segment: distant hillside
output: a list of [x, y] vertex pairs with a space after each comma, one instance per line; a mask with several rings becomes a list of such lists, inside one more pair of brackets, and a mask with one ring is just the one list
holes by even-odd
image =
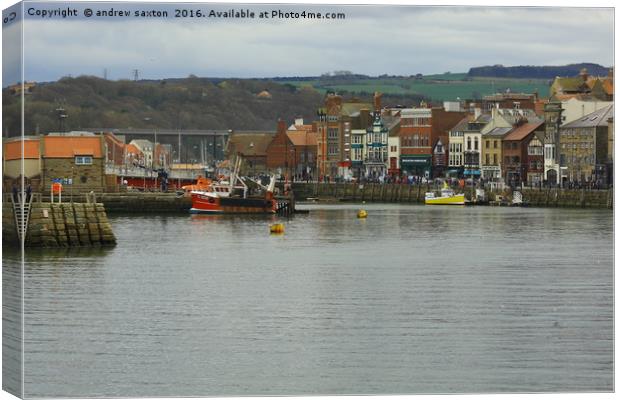
[[[59, 81], [36, 86], [30, 95], [26, 95], [25, 114], [25, 130], [26, 134], [45, 133], [59, 130], [58, 114], [55, 110], [61, 105], [67, 110], [65, 130], [76, 130], [96, 126], [100, 127], [196, 129], [275, 130], [277, 118], [282, 118], [289, 123], [299, 116], [309, 123], [316, 118], [316, 110], [323, 104], [324, 92], [309, 87], [256, 79], [232, 79], [228, 80], [192, 77], [157, 81], [111, 81], [89, 76], [73, 78], [64, 78]], [[20, 131], [20, 109], [19, 98], [11, 95], [6, 88], [3, 92], [3, 135], [18, 136]], [[383, 99], [385, 105], [407, 104], [411, 105], [420, 100], [421, 96], [386, 95]], [[372, 89], [367, 96], [356, 95], [361, 99], [370, 102]], [[339, 90], [347, 98], [353, 96]], [[256, 96], [265, 91], [262, 96]]]
[[607, 76], [609, 68], [598, 64], [588, 63], [581, 63], [579, 64], [573, 64], [562, 66], [521, 66], [505, 67], [501, 65], [474, 67], [469, 70], [468, 76], [473, 77], [492, 77], [505, 78], [528, 79], [554, 79], [556, 76], [569, 77], [578, 75], [582, 68], [587, 68], [589, 75], [600, 76]]

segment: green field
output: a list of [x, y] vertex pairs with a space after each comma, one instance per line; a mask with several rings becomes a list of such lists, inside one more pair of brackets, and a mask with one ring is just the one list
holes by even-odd
[[511, 92], [522, 93], [532, 93], [537, 90], [541, 97], [547, 96], [550, 82], [546, 80], [525, 79], [489, 78], [468, 78], [466, 73], [445, 74], [425, 76], [421, 79], [407, 78], [380, 78], [347, 80], [341, 79], [326, 78], [303, 81], [282, 81], [278, 83], [287, 83], [298, 87], [309, 86], [323, 93], [327, 91], [346, 92], [354, 94], [372, 93], [376, 91], [387, 94], [402, 95], [422, 95], [436, 101], [447, 100], [482, 98], [482, 96], [505, 91], [509, 88]]

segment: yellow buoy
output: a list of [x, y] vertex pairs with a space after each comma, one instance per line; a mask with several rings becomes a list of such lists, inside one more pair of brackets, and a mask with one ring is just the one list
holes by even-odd
[[275, 234], [279, 234], [284, 233], [284, 224], [280, 223], [278, 223], [270, 225], [270, 233]]
[[357, 217], [360, 218], [366, 218], [368, 214], [367, 211], [363, 210], [359, 210], [357, 214]]

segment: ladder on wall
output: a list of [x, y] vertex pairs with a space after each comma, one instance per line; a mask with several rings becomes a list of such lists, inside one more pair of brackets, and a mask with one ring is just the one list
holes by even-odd
[[24, 240], [26, 236], [28, 225], [33, 196], [31, 195], [27, 204], [22, 196], [24, 195], [24, 193], [18, 193], [18, 200], [16, 203], [13, 198], [13, 207], [15, 219], [18, 238], [21, 243]]

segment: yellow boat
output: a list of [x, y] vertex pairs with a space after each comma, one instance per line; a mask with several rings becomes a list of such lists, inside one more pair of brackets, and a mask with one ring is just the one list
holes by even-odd
[[440, 195], [438, 196], [433, 192], [425, 192], [425, 204], [438, 205], [465, 205], [465, 196], [463, 193], [457, 194], [450, 188], [445, 184], [444, 187], [441, 191]]

